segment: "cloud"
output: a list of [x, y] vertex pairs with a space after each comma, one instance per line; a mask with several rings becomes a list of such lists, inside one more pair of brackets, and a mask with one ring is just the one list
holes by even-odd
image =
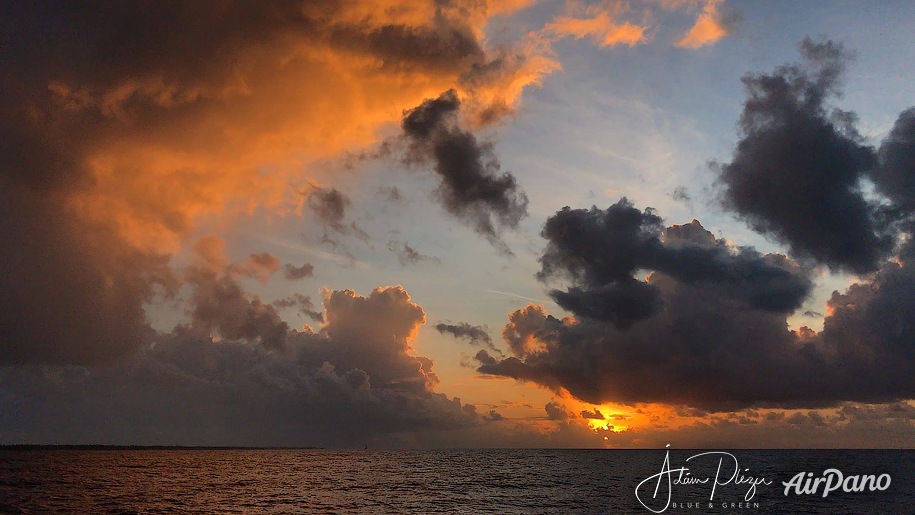
[[560, 63], [553, 57], [549, 41], [545, 40], [534, 33], [530, 33], [523, 40], [512, 46], [495, 49], [486, 61], [472, 64], [460, 77], [458, 83], [463, 102], [461, 111], [469, 126], [486, 126], [502, 120], [507, 116], [513, 113], [520, 103], [523, 90], [528, 87], [541, 85], [543, 77], [561, 69]]
[[589, 18], [567, 17], [559, 17], [545, 26], [544, 30], [558, 38], [570, 36], [580, 39], [590, 37], [600, 48], [621, 45], [633, 46], [647, 41], [646, 31], [649, 27], [636, 25], [630, 22], [616, 23], [607, 12], [599, 12]]
[[[437, 382], [430, 359], [414, 355], [409, 345], [426, 316], [400, 287], [386, 287], [363, 297], [351, 291], [329, 291], [324, 301], [328, 320], [319, 333], [286, 331], [281, 344], [269, 343], [275, 332], [270, 325], [256, 325], [254, 333], [214, 343], [197, 320], [154, 338], [154, 344], [120, 363], [98, 367], [4, 367], [0, 376], [0, 405], [8, 416], [0, 423], [3, 443], [16, 441], [86, 443], [246, 445], [305, 445], [358, 446], [387, 442], [390, 435], [425, 430], [454, 430], [480, 424], [480, 418], [458, 400], [433, 391]], [[241, 325], [220, 320], [219, 329]], [[225, 316], [249, 318], [237, 309]]]
[[[3, 31], [11, 35], [5, 62], [19, 71], [7, 91], [31, 95], [9, 100], [21, 123], [9, 123], [10, 141], [30, 140], [6, 149], [12, 155], [39, 144], [47, 156], [67, 154], [67, 161], [54, 157], [47, 165], [15, 155], [8, 156], [21, 176], [24, 165], [33, 173], [91, 176], [96, 185], [69, 199], [84, 217], [114, 226], [120, 234], [138, 247], [174, 251], [198, 215], [223, 212], [231, 203], [245, 209], [252, 204], [279, 208], [290, 199], [288, 181], [302, 181], [303, 164], [354, 146], [372, 145], [375, 128], [397, 116], [391, 105], [414, 106], [431, 87], [440, 91], [453, 85], [470, 64], [487, 59], [476, 34], [487, 19], [471, 7], [462, 12], [413, 3], [394, 10], [375, 5], [340, 2], [251, 10], [242, 3], [219, 6], [217, 14], [196, 6], [160, 5], [140, 8], [111, 7], [91, 15], [76, 8], [66, 13], [37, 4], [19, 10]], [[40, 31], [46, 45], [29, 47], [31, 39], [24, 34]], [[180, 184], [181, 188], [162, 188], [162, 184]], [[143, 23], [143, 32], [130, 28]]]
[[499, 421], [504, 420], [504, 416], [494, 410], [490, 410], [489, 414], [482, 417], [486, 420], [494, 422], [498, 422]]
[[[440, 323], [435, 326], [436, 330], [442, 334], [449, 334], [458, 339], [463, 339], [474, 345], [481, 345], [501, 355], [502, 353], [495, 346], [485, 327], [486, 326], [475, 326], [465, 322], [458, 324], [452, 324]], [[487, 359], [488, 353], [481, 355], [478, 353], [477, 358]]]
[[[477, 101], [500, 97], [514, 106], [527, 77], [534, 79], [521, 51], [513, 68], [502, 68], [497, 81], [460, 85], [463, 76], [476, 66], [495, 59], [483, 45], [483, 30], [493, 12], [509, 12], [519, 5], [438, 5], [431, 2], [373, 3], [346, 1], [283, 3], [264, 8], [244, 3], [71, 6], [66, 9], [38, 2], [19, 6], [0, 19], [2, 83], [0, 134], [0, 185], [7, 199], [2, 208], [0, 300], [0, 361], [94, 363], [114, 360], [139, 348], [149, 332], [145, 310], [148, 303], [177, 290], [180, 279], [169, 267], [171, 257], [184, 248], [202, 216], [229, 225], [232, 217], [259, 209], [286, 215], [300, 207], [299, 186], [328, 173], [310, 165], [353, 148], [369, 148], [378, 141], [377, 128], [399, 120], [401, 113], [429, 96], [456, 87], [489, 91]], [[329, 189], [313, 199], [325, 219], [357, 231], [336, 217], [342, 198]]]
[[437, 194], [447, 211], [466, 222], [503, 252], [511, 253], [499, 236], [502, 228], [517, 228], [520, 221], [527, 213], [528, 200], [511, 173], [500, 173], [500, 165], [494, 154], [491, 142], [480, 143], [472, 133], [462, 128], [458, 119], [458, 113], [461, 103], [455, 91], [449, 90], [434, 99], [426, 99], [420, 106], [405, 112], [401, 127], [410, 146], [408, 161], [415, 163], [432, 162], [435, 170], [441, 180]]
[[292, 281], [298, 280], [313, 276], [314, 266], [309, 263], [305, 263], [298, 267], [291, 264], [286, 264], [283, 266], [284, 276], [285, 279]]
[[484, 364], [488, 364], [492, 365], [497, 364], [498, 360], [488, 353], [485, 349], [481, 349], [476, 353], [474, 357], [479, 363]]
[[404, 197], [399, 188], [395, 186], [391, 186], [389, 187], [379, 187], [377, 194], [389, 202], [394, 203], [403, 203]]
[[677, 186], [670, 195], [672, 199], [679, 202], [683, 202], [689, 205], [692, 201], [692, 198], [690, 194], [688, 189], [684, 186]]
[[[132, 352], [142, 345], [149, 332], [144, 304], [176, 289], [176, 277], [168, 267], [168, 256], [144, 253], [123, 245], [104, 228], [93, 224], [80, 224], [65, 206], [65, 195], [59, 191], [42, 189], [38, 184], [20, 183], [4, 174], [0, 179], [4, 200], [0, 205], [0, 354], [0, 363], [71, 363], [90, 364], [106, 362]], [[52, 180], [47, 177], [33, 176], [22, 180]]]
[[915, 108], [909, 108], [900, 114], [891, 131], [881, 145], [878, 152], [879, 166], [873, 168], [870, 174], [879, 192], [893, 201], [896, 205], [905, 210], [908, 214], [915, 213], [915, 161]]
[[712, 45], [721, 39], [731, 34], [733, 30], [732, 21], [724, 17], [718, 8], [723, 0], [706, 0], [702, 13], [697, 18], [695, 23], [690, 29], [675, 45], [679, 47], [694, 49]]
[[257, 343], [271, 349], [280, 349], [284, 347], [289, 329], [288, 325], [282, 320], [273, 306], [263, 302], [259, 296], [248, 294], [238, 283], [232, 273], [234, 267], [229, 267], [225, 273], [218, 273], [208, 268], [191, 266], [186, 273], [186, 283], [192, 286], [192, 293], [188, 301], [191, 328], [200, 333], [233, 341], [241, 340], [250, 343]]
[[405, 266], [413, 264], [417, 264], [422, 262], [441, 263], [438, 258], [422, 254], [409, 245], [407, 242], [393, 241], [394, 240], [388, 242], [388, 248], [391, 252], [395, 253], [401, 266]]
[[[640, 211], [624, 199], [605, 210], [565, 208], [546, 221], [542, 234], [547, 241], [537, 277], [544, 281], [567, 281], [567, 289], [550, 291], [551, 298], [575, 315], [559, 320], [533, 304], [511, 314], [502, 334], [514, 355], [496, 362], [481, 360], [480, 372], [528, 380], [588, 402], [660, 402], [720, 411], [746, 406], [821, 407], [844, 402], [890, 402], [915, 396], [915, 384], [906, 372], [913, 364], [911, 345], [915, 309], [905, 293], [913, 286], [912, 245], [905, 243], [896, 257], [886, 262], [897, 242], [910, 238], [912, 215], [906, 179], [911, 173], [911, 112], [905, 111], [878, 152], [864, 144], [854, 128], [855, 115], [829, 107], [826, 101], [836, 94], [848, 54], [838, 44], [801, 42], [805, 64], [779, 67], [773, 74], [744, 77], [749, 94], [741, 120], [742, 137], [732, 162], [719, 167], [725, 202], [755, 228], [787, 244], [795, 254], [843, 270], [873, 274], [830, 299], [821, 333], [805, 327], [791, 332], [786, 319], [801, 306], [810, 291], [812, 270], [776, 253], [763, 255], [750, 248], [734, 249], [705, 230], [698, 221], [664, 229], [653, 210]], [[871, 176], [882, 198], [866, 197], [859, 184]]]
[[[910, 344], [915, 336], [915, 306], [907, 293], [915, 284], [911, 257], [904, 255], [885, 263], [870, 281], [858, 283], [830, 298], [822, 332], [788, 329], [787, 318], [799, 306], [810, 286], [808, 272], [781, 255], [762, 255], [750, 249], [731, 250], [695, 222], [669, 228], [660, 240], [660, 219], [651, 212], [641, 212], [623, 201], [605, 210], [565, 210], [548, 220], [543, 234], [549, 241], [543, 256], [541, 276], [563, 275], [578, 286], [553, 296], [576, 315], [559, 320], [534, 304], [511, 313], [502, 334], [514, 355], [496, 362], [480, 360], [479, 372], [532, 381], [557, 392], [564, 390], [591, 404], [655, 402], [693, 406], [709, 410], [725, 410], [743, 406], [820, 407], [847, 401], [887, 402], [915, 396], [915, 383], [907, 372], [915, 363]], [[654, 312], [620, 325], [620, 315], [602, 299], [593, 303], [606, 311], [590, 307], [588, 294], [602, 295], [607, 286], [637, 280], [630, 275], [635, 270], [653, 271], [639, 287], [652, 290], [656, 303]]]
[[[720, 165], [719, 172], [726, 207], [736, 212], [756, 230], [788, 245], [798, 257], [811, 257], [833, 269], [861, 274], [874, 271], [893, 249], [895, 232], [892, 211], [864, 197], [859, 181], [878, 165], [874, 149], [864, 143], [854, 127], [855, 114], [829, 108], [827, 101], [839, 93], [841, 78], [849, 56], [843, 47], [830, 41], [818, 44], [806, 39], [799, 45], [804, 64], [778, 67], [772, 74], [749, 75], [742, 78], [748, 93], [740, 123], [741, 137], [731, 162]], [[892, 138], [885, 148], [883, 163], [891, 163], [896, 154]], [[886, 172], [878, 172], [876, 176], [886, 184], [887, 178], [901, 176], [891, 166]]]
[[276, 300], [271, 305], [281, 309], [296, 307], [299, 312], [308, 316], [315, 322], [323, 322], [324, 318], [322, 312], [314, 309], [314, 305], [310, 297], [299, 293], [296, 293], [291, 296]]
[[909, 447], [915, 436], [911, 423], [912, 407], [906, 401], [883, 404], [843, 403], [838, 409], [818, 411], [807, 410], [767, 411], [760, 416], [752, 417], [752, 412], [719, 414], [683, 425], [678, 424], [674, 427], [656, 427], [634, 428], [617, 433], [607, 433], [609, 443], [614, 446], [663, 447], [668, 444], [680, 448], [834, 448], [904, 448]]
[[321, 221], [333, 229], [339, 231], [344, 231], [343, 222], [345, 215], [345, 211], [352, 203], [348, 197], [338, 190], [334, 188], [326, 188], [316, 187], [310, 193], [308, 197], [308, 203], [310, 208], [318, 217]]
[[660, 289], [649, 281], [638, 280], [634, 275], [639, 270], [660, 272], [680, 282], [706, 286], [727, 292], [731, 299], [749, 308], [787, 313], [799, 307], [811, 289], [810, 279], [782, 256], [760, 254], [750, 247], [733, 252], [722, 242], [717, 240], [696, 221], [684, 226], [672, 226], [665, 232], [660, 218], [651, 210], [640, 211], [624, 198], [604, 211], [592, 206], [590, 210], [565, 208], [548, 219], [541, 234], [548, 242], [540, 261], [539, 279], [566, 278], [573, 284], [566, 291], [552, 290], [549, 295], [562, 307], [580, 316], [610, 322], [624, 330], [639, 321], [658, 313], [663, 307]]
[[239, 272], [250, 277], [255, 278], [264, 284], [280, 269], [280, 262], [277, 257], [267, 252], [255, 253], [250, 254], [249, 259], [239, 267]]
[[[308, 206], [326, 228], [333, 232], [346, 235], [353, 234], [366, 241], [369, 236], [353, 221], [346, 223], [346, 210], [352, 205], [352, 201], [343, 193], [335, 188], [312, 185], [311, 189], [306, 193]], [[325, 231], [324, 240], [334, 243], [333, 239]]]
[[581, 417], [586, 419], [601, 420], [605, 420], [606, 418], [598, 409], [594, 409], [594, 412], [590, 411], [584, 410], [580, 413]]
[[565, 406], [555, 401], [551, 401], [544, 406], [548, 420], [564, 420], [575, 417]]

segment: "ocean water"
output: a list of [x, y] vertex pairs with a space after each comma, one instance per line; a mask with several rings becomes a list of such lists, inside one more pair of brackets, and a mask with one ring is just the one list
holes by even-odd
[[[915, 513], [915, 451], [797, 451], [735, 450], [730, 453], [692, 457], [704, 451], [670, 450], [668, 468], [689, 467], [687, 478], [709, 481], [668, 485], [667, 478], [677, 479], [679, 472], [648, 479], [640, 490], [644, 505], [635, 497], [637, 484], [661, 472], [668, 452], [663, 450], [440, 450], [424, 451], [236, 450], [0, 450], [0, 513], [325, 513], [348, 514], [395, 513], [496, 513], [501, 514], [558, 513], [652, 513], [645, 506], [668, 513], [819, 513], [838, 514]], [[782, 484], [800, 472], [811, 472], [818, 478], [827, 468], [839, 469], [844, 475], [889, 474], [892, 482], [883, 491], [844, 492], [840, 489], [822, 497], [822, 483], [816, 495], [785, 495]], [[716, 473], [722, 483], [734, 469], [745, 477], [763, 478], [771, 484], [760, 483], [750, 501], [745, 501], [750, 483], [716, 485], [714, 495], [710, 491]]]

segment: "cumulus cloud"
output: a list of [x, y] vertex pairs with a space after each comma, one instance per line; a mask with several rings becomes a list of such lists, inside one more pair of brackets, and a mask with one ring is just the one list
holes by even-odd
[[877, 168], [873, 175], [879, 184], [893, 184], [891, 177], [903, 177], [896, 165], [904, 161], [898, 149], [905, 147], [905, 117], [885, 145], [881, 167], [874, 149], [865, 143], [855, 128], [856, 115], [831, 107], [829, 103], [840, 91], [841, 80], [849, 55], [841, 45], [829, 41], [818, 43], [805, 39], [799, 46], [804, 63], [778, 67], [773, 73], [744, 76], [743, 81], [748, 93], [740, 123], [741, 137], [731, 162], [719, 166], [725, 205], [740, 215], [756, 230], [788, 245], [796, 256], [809, 256], [835, 270], [844, 270], [860, 274], [874, 271], [893, 249], [897, 213], [880, 203], [865, 197], [860, 181]]
[[[513, 312], [502, 334], [514, 355], [495, 363], [481, 361], [480, 371], [533, 381], [554, 390], [565, 389], [586, 402], [663, 402], [718, 410], [741, 406], [825, 406], [845, 401], [884, 402], [915, 396], [915, 385], [904, 371], [912, 366], [912, 304], [904, 293], [912, 279], [911, 244], [905, 244], [893, 260], [885, 261], [910, 230], [912, 213], [906, 180], [912, 173], [911, 110], [903, 113], [878, 152], [866, 145], [854, 129], [855, 115], [829, 107], [827, 101], [838, 92], [847, 54], [838, 44], [805, 41], [800, 45], [805, 64], [779, 67], [773, 74], [744, 77], [749, 93], [741, 121], [742, 137], [732, 162], [719, 167], [726, 202], [757, 229], [787, 244], [794, 253], [838, 269], [874, 274], [829, 299], [823, 331], [788, 330], [786, 317], [799, 308], [811, 289], [811, 270], [780, 254], [763, 255], [750, 248], [733, 249], [704, 229], [698, 221], [664, 229], [653, 210], [640, 211], [624, 200], [606, 210], [564, 209], [546, 221], [542, 235], [547, 241], [538, 276], [543, 281], [567, 281], [567, 289], [550, 291], [552, 298], [575, 316], [558, 320], [536, 305]], [[881, 198], [864, 196], [860, 182], [871, 177]]]
[[592, 206], [590, 210], [565, 208], [547, 220], [541, 235], [547, 240], [547, 247], [540, 259], [541, 269], [537, 276], [542, 280], [565, 278], [573, 284], [566, 291], [552, 290], [549, 294], [560, 306], [580, 316], [611, 322], [622, 330], [659, 312], [663, 307], [660, 289], [650, 282], [635, 278], [636, 271], [656, 271], [684, 283], [702, 285], [726, 291], [731, 298], [749, 308], [788, 313], [799, 307], [811, 289], [810, 279], [788, 260], [778, 255], [762, 255], [750, 247], [731, 251], [724, 242], [717, 240], [695, 220], [684, 226], [671, 226], [665, 233], [661, 218], [651, 210], [640, 211], [624, 198], [604, 211]]
[[[0, 375], [0, 404], [9, 416], [2, 421], [3, 441], [84, 442], [121, 442], [153, 444], [262, 445], [319, 445], [350, 446], [385, 441], [386, 435], [428, 429], [458, 429], [479, 423], [479, 417], [458, 400], [433, 391], [437, 381], [431, 360], [413, 354], [410, 344], [426, 315], [400, 287], [386, 287], [363, 297], [351, 291], [330, 291], [325, 299], [327, 322], [318, 333], [286, 330], [277, 343], [274, 324], [257, 324], [229, 333], [244, 324], [226, 322], [225, 316], [249, 321], [254, 299], [248, 295], [247, 308], [231, 309], [217, 320], [202, 313], [190, 323], [153, 339], [154, 344], [120, 364], [101, 367], [6, 367]], [[207, 331], [214, 323], [226, 339], [215, 344]], [[221, 288], [227, 298], [234, 295], [222, 279], [210, 288]]]
[[268, 348], [277, 349], [284, 347], [289, 327], [280, 317], [272, 305], [264, 303], [259, 296], [248, 294], [238, 283], [231, 267], [220, 273], [210, 268], [191, 266], [186, 273], [186, 283], [192, 287], [192, 293], [188, 301], [189, 307], [190, 327], [201, 333], [234, 341], [243, 340], [250, 343], [258, 343]]
[[[578, 285], [553, 297], [576, 315], [559, 320], [533, 304], [511, 314], [502, 334], [514, 355], [494, 363], [480, 361], [480, 372], [532, 381], [558, 392], [564, 389], [586, 402], [659, 402], [720, 410], [743, 406], [825, 406], [844, 401], [883, 402], [915, 396], [915, 382], [907, 372], [915, 363], [911, 347], [915, 306], [904, 292], [914, 287], [911, 260], [904, 255], [884, 265], [870, 281], [851, 286], [845, 293], [835, 293], [829, 303], [823, 331], [788, 330], [786, 318], [799, 306], [811, 284], [805, 271], [781, 255], [761, 255], [750, 249], [729, 250], [696, 222], [668, 228], [661, 241], [658, 215], [640, 211], [623, 201], [606, 210], [563, 210], [547, 222], [544, 234], [548, 239], [541, 276], [564, 275]], [[594, 310], [586, 302], [622, 281], [637, 281], [630, 274], [636, 269], [653, 271], [640, 286], [656, 295], [653, 312], [631, 321], [624, 307], [622, 317], [604, 297], [594, 303], [605, 311]]]
[[427, 99], [417, 107], [404, 113], [402, 129], [409, 143], [408, 161], [419, 163], [431, 162], [441, 181], [436, 193], [450, 213], [462, 219], [506, 254], [510, 252], [500, 237], [501, 228], [517, 228], [520, 221], [527, 213], [528, 200], [512, 174], [507, 172], [500, 173], [501, 166], [493, 152], [493, 145], [488, 142], [481, 142], [469, 131], [461, 127], [458, 114], [461, 103], [455, 90], [450, 90], [433, 99]]

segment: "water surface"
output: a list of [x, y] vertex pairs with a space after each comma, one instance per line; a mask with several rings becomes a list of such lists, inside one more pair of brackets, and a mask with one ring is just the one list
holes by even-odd
[[[660, 472], [666, 451], [572, 450], [449, 450], [421, 451], [239, 450], [0, 450], [0, 513], [70, 512], [75, 513], [403, 513], [491, 513], [510, 514], [549, 513], [650, 513], [635, 499], [634, 490], [640, 481]], [[720, 485], [709, 509], [709, 484], [673, 485], [671, 501], [700, 507], [689, 509], [670, 506], [666, 512], [847, 513], [910, 513], [915, 499], [912, 477], [915, 451], [732, 451], [747, 475], [767, 478], [772, 485], [760, 485], [752, 501], [742, 509], [735, 504], [744, 500], [746, 485]], [[893, 484], [885, 491], [857, 493], [832, 492], [828, 497], [784, 495], [782, 483], [801, 470], [817, 474], [832, 466], [848, 474], [891, 474]], [[688, 465], [693, 477], [715, 476], [718, 458], [684, 460], [701, 451], [677, 451], [669, 455], [672, 468]], [[666, 480], [655, 502], [665, 503]]]

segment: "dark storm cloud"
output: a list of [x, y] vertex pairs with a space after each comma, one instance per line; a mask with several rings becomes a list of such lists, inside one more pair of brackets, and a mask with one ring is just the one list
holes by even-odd
[[[861, 274], [875, 270], [893, 248], [893, 230], [880, 206], [867, 200], [861, 191], [860, 180], [875, 169], [877, 161], [874, 149], [864, 143], [854, 127], [856, 115], [831, 108], [828, 102], [840, 93], [841, 79], [848, 57], [842, 46], [832, 42], [814, 43], [807, 38], [799, 45], [804, 64], [777, 67], [772, 74], [749, 75], [743, 78], [748, 95], [740, 121], [740, 139], [731, 162], [719, 165], [720, 177], [726, 206], [739, 214], [755, 229], [788, 245], [795, 255], [812, 257], [832, 268]], [[888, 186], [896, 183], [888, 177], [903, 177], [894, 171], [877, 172], [876, 178]], [[896, 162], [897, 148], [890, 142], [884, 155], [885, 163]]]
[[904, 209], [910, 215], [915, 212], [915, 108], [910, 108], [900, 114], [891, 132], [881, 144], [878, 154], [880, 166], [875, 168], [870, 174], [877, 187], [878, 191], [890, 199], [897, 205]]
[[[910, 237], [913, 211], [911, 191], [915, 118], [911, 109], [903, 113], [877, 153], [855, 131], [856, 115], [829, 107], [828, 101], [837, 95], [847, 55], [838, 44], [802, 42], [803, 65], [778, 67], [773, 74], [744, 77], [749, 94], [741, 120], [741, 137], [732, 162], [719, 167], [727, 205], [763, 232], [789, 245], [793, 252], [837, 269], [874, 274], [829, 299], [823, 331], [788, 329], [787, 317], [800, 306], [811, 288], [810, 270], [779, 254], [762, 255], [751, 248], [732, 250], [696, 222], [664, 229], [653, 210], [640, 211], [624, 200], [606, 210], [563, 209], [547, 221], [542, 234], [548, 243], [541, 260], [540, 280], [563, 279], [571, 284], [566, 291], [552, 291], [553, 299], [578, 316], [560, 320], [533, 305], [512, 313], [502, 335], [515, 355], [495, 363], [480, 360], [479, 371], [534, 382], [589, 402], [660, 402], [709, 410], [725, 410], [749, 406], [816, 407], [837, 405], [844, 401], [889, 402], [915, 397], [915, 357], [914, 246], [909, 238], [894, 259], [886, 262], [896, 242]], [[871, 177], [881, 198], [865, 197], [860, 184]], [[822, 416], [794, 416], [789, 424], [822, 424]], [[648, 272], [645, 282], [636, 276]]]
[[0, 363], [100, 363], [119, 357], [138, 348], [149, 335], [143, 303], [154, 299], [157, 290], [172, 290], [176, 283], [165, 256], [148, 255], [123, 246], [104, 228], [79, 224], [63, 205], [66, 196], [19, 184], [5, 176], [0, 178], [0, 189], [3, 200], [0, 204]]
[[462, 219], [504, 252], [509, 251], [499, 237], [500, 230], [505, 227], [515, 228], [526, 214], [528, 200], [511, 173], [500, 173], [500, 164], [493, 152], [493, 145], [488, 142], [481, 142], [469, 131], [461, 127], [458, 115], [461, 103], [453, 89], [434, 99], [427, 99], [419, 106], [405, 113], [402, 123], [402, 128], [410, 146], [407, 159], [416, 163], [432, 162], [434, 170], [441, 180], [437, 193], [445, 208], [452, 214]]
[[664, 230], [661, 219], [651, 210], [640, 211], [624, 198], [604, 211], [592, 206], [590, 210], [565, 208], [548, 219], [541, 234], [548, 242], [541, 259], [541, 270], [536, 277], [545, 281], [554, 278], [568, 279], [572, 285], [566, 291], [554, 290], [549, 293], [560, 306], [581, 316], [610, 322], [623, 330], [658, 313], [663, 307], [661, 292], [654, 284], [634, 278], [638, 270], [657, 271], [685, 283], [709, 286], [723, 290], [734, 300], [750, 308], [778, 312], [789, 312], [799, 307], [809, 292], [811, 283], [807, 276], [793, 269], [790, 262], [778, 255], [761, 255], [750, 247], [731, 252], [723, 242], [717, 240], [696, 221]]
[[333, 291], [326, 300], [327, 322], [320, 333], [289, 331], [280, 345], [263, 346], [275, 333], [269, 325], [257, 326], [256, 337], [211, 343], [209, 328], [195, 322], [154, 338], [154, 344], [121, 365], [101, 367], [7, 367], [0, 370], [0, 407], [6, 415], [0, 423], [3, 444], [18, 441], [234, 445], [358, 445], [384, 442], [388, 435], [426, 429], [454, 429], [478, 424], [480, 418], [459, 401], [431, 390], [436, 381], [431, 360], [410, 354], [409, 342], [425, 315], [399, 287], [379, 288], [364, 298], [350, 291]]
[[93, 183], [83, 161], [90, 147], [113, 130], [98, 114], [60, 110], [49, 87], [50, 81], [73, 74], [85, 76], [108, 71], [90, 63], [78, 42], [99, 34], [80, 32], [78, 19], [71, 18], [80, 7], [38, 3], [0, 5], [0, 65], [5, 71], [0, 78], [0, 113], [0, 196], [0, 271], [0, 362], [96, 363], [108, 361], [136, 349], [149, 334], [143, 303], [153, 299], [157, 284], [174, 283], [167, 257], [141, 252], [126, 245], [107, 228], [80, 221], [69, 205], [74, 195], [86, 192]]
[[344, 13], [359, 5], [355, 1], [335, 0], [318, 2], [278, 1], [267, 6], [255, 1], [224, 2], [204, 1], [189, 5], [178, 2], [91, 4], [73, 4], [61, 7], [57, 2], [39, 1], [3, 6], [1, 27], [7, 43], [0, 54], [32, 78], [46, 71], [28, 68], [38, 62], [55, 70], [55, 76], [79, 79], [81, 83], [102, 84], [115, 82], [127, 76], [140, 77], [167, 70], [173, 79], [182, 84], [199, 84], [230, 70], [243, 50], [278, 39], [291, 37], [305, 44], [380, 58], [386, 67], [400, 69], [419, 68], [443, 71], [458, 71], [485, 58], [470, 28], [459, 17], [449, 17], [440, 9], [427, 26], [408, 26], [396, 23], [374, 26], [357, 17], [348, 19]]
[[292, 281], [308, 278], [313, 276], [314, 266], [309, 263], [305, 263], [298, 267], [291, 264], [285, 264], [283, 267], [283, 274], [285, 279]]
[[886, 262], [871, 281], [851, 285], [844, 293], [834, 292], [827, 304], [831, 313], [825, 318], [823, 332], [810, 340], [825, 350], [835, 374], [847, 377], [849, 383], [843, 389], [852, 389], [857, 394], [853, 400], [871, 401], [884, 399], [909, 398], [915, 395], [915, 389], [910, 372], [915, 366], [915, 298], [912, 294], [915, 283], [915, 261], [908, 257], [900, 263]]
[[[828, 313], [821, 333], [805, 328], [797, 332], [789, 330], [786, 318], [791, 310], [771, 309], [766, 302], [748, 302], [760, 293], [785, 290], [782, 280], [749, 281], [736, 287], [730, 277], [742, 268], [740, 254], [735, 254], [724, 280], [697, 280], [678, 266], [652, 275], [648, 284], [657, 290], [663, 308], [625, 330], [605, 319], [558, 320], [536, 305], [513, 312], [502, 334], [514, 355], [496, 363], [480, 361], [479, 372], [532, 381], [559, 392], [562, 387], [580, 399], [596, 404], [610, 401], [630, 403], [660, 402], [720, 411], [745, 406], [818, 407], [838, 404], [842, 401], [889, 402], [915, 396], [915, 380], [910, 372], [915, 366], [915, 306], [915, 269], [909, 256], [885, 263], [869, 282], [854, 284], [844, 293], [834, 293], [828, 304]], [[715, 248], [694, 222], [667, 232], [666, 246], [684, 244], [671, 236], [686, 237], [691, 252]], [[754, 266], [772, 266], [793, 276], [800, 275], [783, 257], [750, 255]], [[605, 253], [626, 252], [627, 246], [608, 246]], [[680, 253], [670, 259], [686, 257], [680, 265], [689, 264], [691, 253]], [[602, 264], [619, 262], [619, 256], [606, 256]], [[580, 271], [579, 276], [600, 273], [595, 270]]]

